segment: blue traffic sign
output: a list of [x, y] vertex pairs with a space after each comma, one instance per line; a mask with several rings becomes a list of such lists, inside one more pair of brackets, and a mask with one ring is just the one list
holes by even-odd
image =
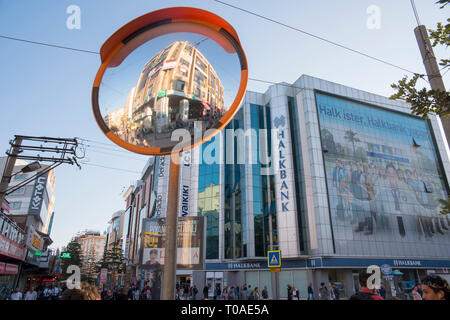
[[279, 250], [275, 250], [277, 251], [268, 251], [268, 266], [269, 268], [276, 267], [281, 267], [281, 251]]

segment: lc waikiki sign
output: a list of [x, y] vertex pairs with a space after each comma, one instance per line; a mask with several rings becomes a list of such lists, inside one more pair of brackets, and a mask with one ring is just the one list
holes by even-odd
[[277, 129], [278, 145], [279, 158], [278, 165], [279, 177], [281, 182], [281, 186], [279, 191], [281, 200], [282, 212], [288, 212], [289, 196], [289, 189], [286, 180], [287, 176], [286, 171], [286, 157], [285, 152], [286, 154], [285, 126], [286, 120], [283, 114], [279, 117], [275, 117], [274, 121], [274, 125]]

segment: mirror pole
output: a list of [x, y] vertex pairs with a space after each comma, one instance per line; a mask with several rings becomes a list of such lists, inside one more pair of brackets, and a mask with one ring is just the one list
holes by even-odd
[[177, 263], [177, 231], [178, 201], [180, 156], [180, 152], [173, 152], [171, 156], [169, 180], [168, 201], [167, 211], [165, 251], [164, 266], [163, 300], [175, 300], [176, 269]]

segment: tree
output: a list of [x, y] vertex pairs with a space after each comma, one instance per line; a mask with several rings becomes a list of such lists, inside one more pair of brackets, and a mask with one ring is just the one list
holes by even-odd
[[[425, 88], [417, 89], [416, 87], [418, 79], [424, 77], [423, 75], [415, 74], [409, 81], [407, 75], [401, 80], [396, 83], [391, 84], [392, 89], [396, 89], [396, 93], [391, 96], [390, 99], [401, 99], [411, 104], [413, 113], [427, 119], [430, 113], [434, 113], [444, 117], [448, 117], [450, 113], [450, 91], [429, 90]], [[437, 23], [437, 30], [429, 30], [430, 34], [429, 39], [433, 41], [432, 46], [442, 45], [447, 48], [450, 44], [450, 17], [445, 26], [440, 22]], [[439, 65], [442, 66], [441, 71], [450, 68], [450, 59], [441, 59]], [[450, 0], [441, 0], [435, 3], [441, 4], [441, 9], [450, 3]]]
[[102, 267], [108, 269], [108, 272], [112, 272], [114, 276], [115, 274], [122, 272], [126, 272], [126, 266], [124, 257], [118, 241], [115, 241], [111, 249], [105, 249], [102, 259], [97, 263], [96, 268], [97, 273], [101, 271]]
[[72, 274], [68, 274], [67, 272], [67, 268], [71, 265], [75, 265], [79, 267], [80, 269], [82, 268], [81, 253], [81, 246], [78, 241], [74, 238], [73, 238], [66, 247], [65, 251], [62, 252], [66, 253], [70, 253], [70, 258], [61, 258], [61, 270], [62, 272], [61, 277], [64, 281], [65, 280]]
[[356, 137], [357, 133], [350, 130], [347, 130], [345, 133], [344, 139], [345, 139], [352, 143], [353, 155], [355, 155], [355, 142], [360, 142], [360, 139]]
[[[410, 79], [406, 76], [396, 83], [391, 84], [391, 87], [397, 91], [389, 99], [401, 99], [411, 104], [411, 109], [413, 114], [418, 115], [428, 120], [428, 115], [433, 113], [439, 115], [443, 121], [450, 122], [450, 93], [448, 90], [444, 91], [424, 88], [420, 89], [416, 88], [418, 79], [423, 77], [423, 75], [416, 74]], [[430, 36], [428, 37], [432, 43], [432, 48], [438, 45], [445, 46], [447, 49], [450, 44], [450, 17], [445, 26], [438, 21], [436, 30], [429, 30]], [[450, 210], [450, 200], [439, 200], [443, 205], [442, 214], [448, 214]], [[439, 65], [442, 67], [440, 71], [450, 68], [450, 59], [441, 59]], [[435, 3], [439, 4], [441, 9], [450, 4], [450, 0], [440, 0]], [[448, 141], [449, 132], [445, 132]]]

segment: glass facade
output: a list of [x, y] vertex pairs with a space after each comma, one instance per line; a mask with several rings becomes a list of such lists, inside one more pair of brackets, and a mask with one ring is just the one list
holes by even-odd
[[[269, 167], [270, 165], [267, 160], [271, 158], [271, 135], [267, 134], [265, 137], [261, 137], [260, 129], [266, 129], [269, 134], [271, 129], [270, 112], [270, 105], [263, 106], [250, 104], [250, 118], [251, 128], [255, 134], [252, 137], [252, 146], [251, 151], [253, 156], [252, 173], [252, 184], [253, 198], [250, 202], [253, 207], [254, 217], [254, 228], [255, 256], [262, 257], [266, 256], [269, 249], [270, 251], [270, 230], [276, 230], [275, 202], [274, 183], [274, 176], [262, 174], [262, 169]], [[277, 236], [272, 239], [274, 246], [277, 246]], [[264, 148], [266, 152], [261, 152], [260, 148]], [[272, 218], [272, 226], [270, 226], [270, 218]], [[264, 147], [267, 140], [267, 149]], [[261, 159], [262, 156], [268, 158], [266, 159]]]
[[[220, 201], [220, 169], [219, 164], [215, 163], [209, 164], [203, 163], [199, 165], [198, 192], [198, 216], [205, 216], [207, 225], [206, 236], [206, 259], [219, 259], [219, 223]], [[220, 139], [220, 135], [218, 135], [206, 142], [200, 147], [202, 153], [211, 143], [215, 143], [215, 139]], [[216, 147], [212, 152], [211, 157], [216, 158], [215, 152], [220, 152]]]
[[[238, 144], [237, 139], [233, 137], [234, 141], [234, 164], [225, 164], [225, 177], [224, 226], [224, 255], [225, 259], [233, 259], [247, 256], [247, 244], [246, 201], [245, 164], [238, 164]], [[244, 128], [244, 114], [242, 108], [226, 128], [228, 130], [236, 130]], [[224, 134], [224, 146], [231, 142], [226, 140], [228, 135]]]
[[306, 229], [306, 223], [305, 219], [306, 213], [305, 203], [302, 199], [304, 194], [303, 193], [303, 187], [301, 177], [302, 177], [301, 168], [301, 151], [299, 125], [298, 112], [295, 100], [293, 97], [288, 97], [288, 103], [291, 133], [291, 138], [292, 144], [291, 144], [293, 155], [294, 174], [296, 195], [297, 216], [299, 235], [300, 252], [305, 253]]
[[450, 255], [449, 239], [450, 235], [450, 217], [440, 215], [439, 199], [447, 199], [448, 189], [436, 151], [434, 140], [427, 121], [408, 115], [399, 113], [337, 97], [316, 92], [315, 96], [318, 114], [330, 209], [331, 221], [336, 253], [344, 255], [385, 256], [445, 257]]

